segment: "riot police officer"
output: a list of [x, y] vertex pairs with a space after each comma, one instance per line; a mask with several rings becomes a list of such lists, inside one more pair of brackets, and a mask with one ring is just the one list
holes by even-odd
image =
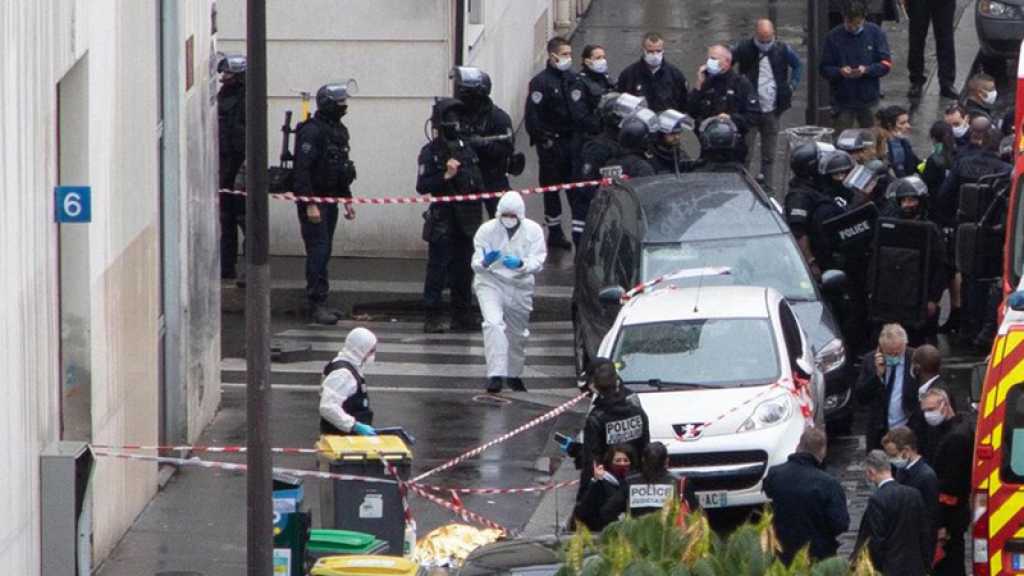
[[841, 188], [842, 179], [855, 166], [848, 153], [840, 151], [821, 153], [816, 143], [805, 143], [796, 147], [791, 154], [791, 168], [794, 176], [790, 183], [790, 189], [785, 199], [786, 218], [808, 265], [816, 279], [820, 280], [822, 271], [835, 266], [830, 239], [823, 229], [824, 221], [845, 213], [849, 198], [830, 183], [837, 179]]
[[701, 156], [698, 165], [699, 169], [709, 171], [722, 170], [735, 171], [744, 169], [745, 154], [741, 150], [743, 138], [735, 124], [729, 117], [721, 116], [714, 116], [702, 121], [699, 131], [699, 137], [701, 148]]
[[[424, 331], [428, 333], [444, 332], [448, 328], [454, 331], [474, 331], [479, 329], [479, 322], [475, 322], [471, 314], [472, 282], [471, 260], [473, 253], [473, 238], [482, 221], [481, 201], [477, 201], [433, 203], [425, 214], [423, 237], [428, 243], [428, 258], [424, 289], [424, 304], [426, 312]], [[484, 182], [477, 153], [465, 141], [461, 121], [467, 113], [465, 105], [456, 98], [438, 98], [434, 105], [431, 118], [432, 140], [420, 150], [418, 161], [417, 193], [435, 196], [447, 196], [483, 192]], [[450, 287], [451, 324], [446, 328], [442, 312], [442, 293], [446, 285]]]
[[[217, 95], [218, 108], [219, 174], [219, 188], [229, 190], [234, 189], [234, 181], [245, 159], [245, 87], [246, 57], [239, 55], [228, 55], [218, 63], [218, 71], [221, 75], [222, 85]], [[221, 227], [220, 247], [222, 279], [239, 279], [236, 267], [238, 252], [238, 232], [245, 232], [245, 196], [231, 194], [219, 194], [219, 212]]]
[[657, 121], [657, 116], [652, 110], [644, 109], [623, 120], [619, 130], [618, 140], [620, 148], [620, 156], [609, 160], [608, 166], [617, 165], [621, 167], [624, 175], [632, 178], [636, 178], [655, 175], [655, 170], [652, 164], [649, 150], [651, 136]]
[[685, 132], [694, 132], [694, 122], [689, 116], [672, 109], [668, 109], [659, 114], [656, 140], [651, 150], [651, 162], [657, 173], [679, 173], [687, 171], [692, 168], [692, 160], [683, 149], [681, 145], [682, 137]]
[[[582, 99], [582, 91], [574, 86], [576, 82], [575, 73], [571, 70], [572, 60], [572, 49], [570, 43], [562, 37], [554, 37], [546, 43], [548, 56], [546, 68], [530, 80], [525, 111], [525, 123], [531, 144], [536, 147], [539, 165], [539, 184], [543, 186], [567, 183], [572, 181], [578, 148], [571, 102]], [[570, 250], [572, 246], [565, 238], [561, 223], [561, 207], [560, 192], [544, 194], [545, 223], [548, 229], [548, 247]], [[571, 206], [577, 199], [570, 192], [567, 196]]]
[[[455, 67], [451, 74], [454, 84], [453, 94], [466, 106], [462, 129], [467, 136], [467, 141], [479, 158], [480, 168], [483, 177], [484, 191], [493, 192], [508, 190], [510, 186], [507, 175], [510, 171], [510, 161], [514, 155], [515, 145], [514, 133], [510, 116], [490, 99], [492, 83], [488, 74], [476, 68], [468, 67]], [[497, 199], [484, 200], [488, 214], [493, 217], [497, 203]]]
[[[294, 165], [294, 191], [297, 195], [345, 198], [351, 198], [351, 185], [356, 178], [355, 165], [350, 159], [349, 132], [341, 120], [348, 110], [347, 101], [353, 86], [352, 81], [342, 84], [338, 83], [326, 84], [317, 91], [316, 98], [317, 109], [314, 116], [297, 127], [296, 150]], [[329, 289], [327, 268], [331, 256], [333, 240], [339, 213], [338, 204], [297, 202], [297, 212], [306, 253], [306, 293], [312, 320], [319, 324], [334, 325], [341, 317], [341, 312], [327, 307]], [[355, 219], [355, 212], [351, 204], [344, 203], [345, 219]]]
[[[611, 159], [622, 155], [622, 150], [619, 144], [619, 126], [626, 110], [632, 110], [643, 105], [643, 99], [627, 94], [623, 95], [616, 92], [610, 92], [601, 97], [595, 112], [603, 130], [595, 135], [585, 135], [582, 147], [579, 174], [580, 179], [586, 181], [600, 178], [600, 170], [605, 167]], [[597, 187], [589, 187], [574, 191], [576, 202], [572, 207], [573, 212], [572, 233], [573, 243], [578, 246], [583, 233], [590, 204]]]

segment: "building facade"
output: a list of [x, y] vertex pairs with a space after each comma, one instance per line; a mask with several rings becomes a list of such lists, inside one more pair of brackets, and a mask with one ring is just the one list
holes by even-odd
[[[425, 127], [434, 97], [450, 95], [449, 70], [456, 64], [479, 66], [490, 74], [494, 83], [492, 98], [519, 124], [523, 116], [528, 80], [543, 66], [546, 41], [555, 33], [569, 33], [591, 0], [306, 0], [300, 3], [287, 0], [268, 0], [268, 49], [269, 141], [272, 163], [276, 163], [281, 143], [281, 127], [286, 109], [300, 116], [300, 91], [313, 92], [327, 82], [355, 79], [359, 89], [344, 120], [352, 135], [352, 157], [359, 175], [352, 192], [361, 197], [414, 196], [418, 151], [427, 140]], [[358, 206], [356, 222], [340, 221], [335, 238], [335, 254], [389, 256], [419, 255], [426, 249], [421, 239], [423, 206]], [[273, 254], [304, 254], [294, 205], [283, 201], [271, 201], [271, 249]], [[218, 48], [226, 53], [245, 53], [245, 0], [219, 0], [218, 7], [221, 23]]]
[[[41, 491], [40, 456], [58, 440], [73, 440], [114, 446], [193, 440], [212, 416], [219, 399], [219, 295], [216, 206], [216, 123], [212, 0], [133, 0], [129, 2], [95, 2], [84, 0], [10, 0], [0, 4], [0, 155], [0, 296], [0, 360], [7, 375], [0, 383], [0, 516], [0, 564], [8, 574], [41, 575], [44, 554], [40, 518], [48, 497]], [[83, 560], [94, 565], [104, 558], [156, 491], [158, 470], [154, 464], [98, 458], [86, 497], [91, 511]], [[56, 186], [88, 186], [91, 191], [91, 223], [56, 224]], [[62, 206], [74, 213], [81, 194]]]

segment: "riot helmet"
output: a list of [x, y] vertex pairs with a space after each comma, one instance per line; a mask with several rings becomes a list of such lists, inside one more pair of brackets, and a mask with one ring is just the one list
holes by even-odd
[[841, 132], [835, 142], [835, 147], [839, 150], [847, 152], [851, 154], [874, 148], [876, 144], [875, 138], [871, 130], [863, 129], [846, 129]]
[[455, 97], [463, 101], [467, 107], [473, 108], [489, 98], [493, 84], [488, 74], [476, 67], [455, 66], [448, 75], [453, 81], [453, 93]]
[[230, 55], [226, 55], [218, 62], [217, 69], [217, 73], [226, 73], [235, 75], [245, 73], [247, 68], [247, 59], [245, 55], [232, 54]]
[[702, 152], [717, 152], [734, 151], [740, 142], [740, 134], [735, 124], [731, 119], [715, 116], [702, 121], [700, 128], [700, 143]]
[[620, 119], [617, 112], [618, 107], [617, 100], [621, 94], [617, 92], [608, 92], [601, 96], [596, 108], [596, 112], [604, 129], [610, 132], [617, 132], [618, 126]]
[[657, 131], [660, 133], [659, 144], [670, 148], [677, 147], [680, 143], [684, 132], [694, 130], [694, 122], [692, 118], [687, 115], [672, 109], [666, 109], [658, 115]]
[[639, 110], [648, 108], [647, 102], [645, 98], [626, 93], [620, 93], [615, 99], [613, 109], [614, 113], [620, 118], [625, 118], [634, 114]]
[[923, 211], [923, 205], [928, 196], [928, 188], [924, 181], [916, 174], [895, 180], [891, 183], [886, 191], [886, 197], [896, 203], [902, 216], [909, 219], [919, 218]]
[[639, 150], [644, 148], [647, 144], [650, 131], [649, 126], [643, 119], [636, 115], [624, 119], [620, 126], [618, 138], [619, 144], [624, 148], [630, 150]]
[[818, 173], [823, 176], [831, 176], [833, 180], [837, 180], [842, 181], [856, 167], [856, 163], [850, 154], [841, 150], [837, 150], [823, 154], [819, 160], [818, 167]]
[[818, 165], [821, 153], [818, 146], [813, 142], [805, 142], [796, 146], [792, 151], [790, 157], [790, 166], [794, 176], [805, 179], [812, 180], [818, 175]]
[[321, 86], [316, 95], [317, 111], [329, 118], [338, 119], [344, 116], [347, 110], [347, 99], [357, 92], [358, 87], [355, 81], [351, 79], [344, 82], [338, 83], [331, 83]]
[[431, 117], [431, 125], [438, 133], [442, 137], [446, 140], [455, 140], [459, 138], [461, 131], [461, 119], [465, 113], [466, 108], [463, 102], [457, 99], [445, 97], [443, 98], [437, 98], [433, 106]]

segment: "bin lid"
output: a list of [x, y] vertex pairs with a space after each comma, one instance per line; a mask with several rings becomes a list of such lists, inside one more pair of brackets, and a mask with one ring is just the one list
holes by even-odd
[[335, 551], [339, 553], [345, 553], [349, 551], [360, 551], [364, 549], [373, 547], [377, 538], [371, 534], [355, 531], [327, 529], [315, 529], [311, 531], [308, 546], [311, 551]]
[[379, 460], [382, 456], [385, 460], [392, 461], [411, 460], [412, 454], [403, 440], [397, 436], [354, 436], [322, 435], [316, 446], [321, 456], [330, 460], [358, 459]]
[[415, 576], [419, 570], [419, 565], [403, 557], [379, 556], [332, 556], [319, 559], [310, 572], [311, 576]]

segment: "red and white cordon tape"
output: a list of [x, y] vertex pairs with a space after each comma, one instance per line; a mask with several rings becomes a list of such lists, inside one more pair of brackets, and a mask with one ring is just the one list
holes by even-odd
[[409, 491], [429, 501], [454, 513], [467, 522], [479, 524], [500, 531], [511, 536], [512, 532], [500, 524], [486, 518], [463, 507], [447, 501], [414, 484], [407, 483]]
[[462, 454], [437, 467], [427, 471], [412, 479], [411, 483], [417, 483], [428, 477], [456, 466], [482, 453], [493, 446], [500, 444], [542, 423], [557, 417], [588, 396], [588, 394], [580, 394], [567, 402], [507, 433]]
[[[369, 197], [341, 197], [301, 196], [291, 192], [268, 194], [272, 198], [295, 202], [325, 204], [375, 205], [391, 205], [445, 203], [473, 201], [499, 198], [506, 193], [514, 191], [522, 195], [529, 195], [587, 188], [601, 185], [610, 181], [606, 178], [586, 181], [534, 187], [517, 190], [511, 190], [442, 196], [433, 196], [429, 195], [385, 197], [381, 198]], [[246, 196], [246, 191], [227, 189], [220, 189], [219, 193]]]
[[467, 488], [435, 486], [417, 483], [416, 486], [421, 488], [433, 490], [439, 492], [448, 492], [454, 495], [459, 494], [484, 495], [496, 495], [519, 494], [543, 492], [559, 489], [576, 485], [580, 481], [577, 479], [553, 483], [547, 483], [531, 487], [509, 488]]
[[688, 278], [694, 278], [704, 276], [714, 276], [727, 275], [731, 273], [731, 269], [727, 267], [708, 267], [706, 268], [684, 269], [671, 273], [662, 275], [642, 283], [638, 284], [623, 294], [620, 298], [620, 303], [625, 303], [639, 295], [648, 292], [663, 282]]

